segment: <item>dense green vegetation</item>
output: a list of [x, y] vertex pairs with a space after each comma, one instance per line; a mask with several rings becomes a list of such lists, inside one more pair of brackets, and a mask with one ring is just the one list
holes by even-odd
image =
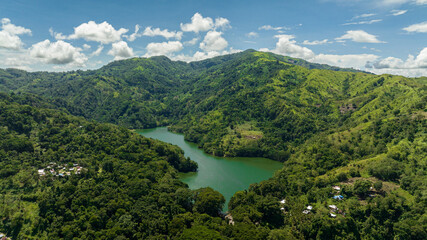
[[[0, 90], [14, 93], [2, 96], [0, 108], [1, 146], [0, 151], [1, 217], [0, 232], [6, 232], [16, 238], [97, 238], [112, 239], [116, 237], [129, 238], [231, 239], [427, 239], [427, 217], [427, 109], [426, 78], [414, 79], [389, 75], [378, 75], [308, 63], [302, 60], [248, 50], [244, 52], [192, 63], [174, 62], [164, 57], [145, 59], [136, 58], [112, 63], [98, 70], [61, 73], [31, 73], [12, 69], [0, 70]], [[92, 122], [68, 115], [63, 112], [97, 121], [114, 123], [127, 128], [142, 128], [167, 125], [174, 131], [184, 133], [187, 140], [195, 142], [208, 153], [221, 156], [264, 156], [284, 162], [284, 168], [271, 179], [252, 186], [246, 191], [236, 193], [229, 204], [234, 226], [217, 214], [225, 199], [211, 188], [190, 191], [176, 179], [176, 169], [182, 171], [195, 170], [195, 165], [183, 156], [178, 148], [140, 137], [123, 128]], [[36, 169], [45, 167], [52, 161], [68, 164], [78, 163], [88, 170], [84, 173], [63, 178], [40, 178]], [[332, 199], [340, 194], [344, 200]], [[339, 186], [341, 190], [333, 190], [332, 186]]]

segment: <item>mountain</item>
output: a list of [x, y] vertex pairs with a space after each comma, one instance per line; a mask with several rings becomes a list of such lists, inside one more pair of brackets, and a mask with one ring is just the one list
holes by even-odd
[[[243, 52], [190, 63], [172, 61], [166, 57], [136, 58], [113, 62], [97, 70], [59, 73], [38, 72], [33, 73], [12, 69], [0, 70], [0, 90], [13, 93], [3, 96], [1, 122], [6, 139], [2, 149], [8, 149], [4, 159], [14, 159], [6, 168], [6, 180], [2, 181], [4, 194], [14, 196], [13, 204], [20, 197], [19, 183], [24, 176], [31, 175], [31, 187], [36, 183], [35, 170], [47, 162], [31, 160], [32, 154], [50, 154], [45, 159], [57, 159], [68, 164], [78, 162], [93, 172], [86, 180], [111, 181], [124, 191], [125, 200], [132, 191], [125, 183], [134, 179], [130, 169], [145, 169], [139, 178], [153, 181], [154, 197], [147, 200], [151, 190], [140, 193], [117, 213], [105, 212], [102, 204], [116, 200], [105, 198], [93, 204], [92, 210], [84, 213], [77, 209], [72, 218], [66, 215], [69, 205], [63, 208], [52, 203], [48, 205], [52, 211], [34, 216], [26, 211], [24, 223], [40, 221], [42, 225], [14, 225], [9, 216], [0, 231], [16, 226], [26, 226], [15, 231], [33, 236], [29, 230], [42, 229], [39, 233], [55, 232], [52, 238], [80, 237], [95, 238], [115, 229], [114, 236], [133, 238], [159, 238], [196, 239], [201, 238], [226, 239], [427, 239], [425, 218], [426, 214], [427, 150], [427, 93], [426, 78], [409, 78], [386, 74], [380, 75], [310, 63], [302, 60], [267, 53], [248, 50]], [[175, 179], [175, 170], [194, 170], [194, 165], [182, 157], [182, 152], [168, 145], [156, 147], [159, 143], [145, 142], [125, 129], [93, 121], [116, 124], [128, 128], [143, 128], [169, 125], [171, 130], [184, 133], [186, 139], [196, 143], [207, 152], [219, 156], [263, 156], [284, 162], [284, 167], [269, 180], [253, 185], [246, 191], [236, 193], [229, 203], [229, 209], [235, 225], [229, 225], [215, 213], [222, 201], [220, 196], [209, 188], [191, 192]], [[66, 190], [58, 190], [47, 197], [62, 203], [60, 196], [67, 196], [72, 203], [81, 195], [69, 195]], [[137, 204], [139, 208], [134, 213], [131, 207], [141, 200], [156, 205], [154, 212]], [[81, 229], [86, 236], [53, 224], [58, 219], [71, 229]], [[157, 164], [157, 160], [165, 164], [163, 168], [149, 170], [145, 164]], [[28, 190], [28, 194], [37, 194], [47, 187], [43, 185]], [[105, 167], [114, 172], [104, 178], [105, 171], [98, 172]], [[36, 209], [48, 203], [35, 201], [37, 205], [29, 205]], [[28, 172], [20, 174], [19, 160], [25, 163], [21, 168]], [[91, 122], [70, 115], [83, 116]], [[16, 208], [11, 207], [8, 213], [15, 212]], [[78, 152], [69, 155], [77, 146]]]
[[[395, 110], [406, 111], [422, 104], [422, 81], [389, 75], [381, 76], [323, 65], [310, 63], [303, 60], [250, 50], [243, 52], [190, 63], [172, 61], [165, 57], [137, 58], [113, 62], [97, 70], [91, 71], [76, 71], [63, 73], [29, 72], [10, 69], [0, 71], [1, 90], [8, 91], [32, 93], [60, 103], [72, 114], [99, 121], [113, 123], [129, 128], [146, 128], [158, 126], [171, 125], [173, 130], [183, 132], [188, 140], [198, 143], [206, 152], [221, 156], [263, 156], [284, 161], [291, 151], [293, 146], [297, 146], [315, 134], [336, 127], [347, 119], [348, 115], [357, 115], [359, 120], [369, 118], [374, 107], [378, 113], [385, 107], [392, 108], [385, 111], [390, 113]], [[405, 106], [391, 104], [395, 98], [409, 98]], [[339, 109], [354, 106], [351, 111]]]

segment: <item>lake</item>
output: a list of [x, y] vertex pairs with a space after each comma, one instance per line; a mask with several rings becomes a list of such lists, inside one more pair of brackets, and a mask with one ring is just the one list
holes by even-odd
[[232, 157], [218, 157], [207, 154], [195, 144], [185, 141], [183, 135], [174, 133], [167, 130], [167, 127], [158, 127], [160, 128], [137, 130], [135, 131], [144, 136], [176, 145], [183, 149], [185, 157], [189, 157], [194, 161], [198, 163], [198, 172], [188, 173], [180, 173], [180, 178], [184, 183], [188, 184], [190, 189], [196, 189], [209, 186], [223, 194], [226, 199], [226, 204], [223, 209], [227, 212], [228, 206], [228, 202], [235, 192], [243, 190], [248, 188], [250, 184], [260, 182], [272, 177], [274, 172], [282, 168], [283, 164], [279, 162], [264, 158]]

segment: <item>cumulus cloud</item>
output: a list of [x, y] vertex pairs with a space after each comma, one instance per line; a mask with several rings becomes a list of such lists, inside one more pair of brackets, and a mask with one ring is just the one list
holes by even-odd
[[9, 33], [13, 35], [16, 35], [27, 34], [31, 35], [32, 33], [30, 29], [27, 29], [21, 26], [17, 26], [11, 23], [11, 20], [7, 18], [3, 18], [1, 21], [2, 25], [2, 31], [8, 32]]
[[185, 45], [191, 46], [196, 44], [200, 39], [197, 37], [195, 38], [194, 38], [188, 41], [184, 42], [184, 46]]
[[196, 33], [208, 31], [212, 29], [215, 26], [213, 21], [212, 18], [208, 17], [204, 18], [200, 13], [195, 13], [191, 19], [191, 23], [187, 23], [185, 24], [181, 23], [180, 26], [183, 32], [194, 32]]
[[152, 37], [157, 36], [161, 36], [167, 39], [174, 38], [180, 41], [183, 35], [183, 32], [179, 31], [170, 31], [167, 29], [161, 30], [160, 28], [156, 28], [152, 29], [151, 25], [150, 27], [146, 27], [143, 33], [141, 34], [144, 36], [148, 36]]
[[47, 39], [43, 41], [35, 44], [30, 48], [30, 55], [35, 58], [39, 59], [43, 62], [50, 64], [66, 65], [65, 64], [80, 66], [84, 66], [84, 63], [88, 60], [86, 56], [82, 53], [81, 54], [82, 48], [77, 48], [68, 43], [61, 40], [55, 42], [51, 42]]
[[215, 19], [215, 28], [219, 28], [224, 30], [228, 28], [231, 28], [230, 21], [228, 19], [221, 17]]
[[302, 44], [305, 45], [321, 45], [331, 43], [333, 43], [328, 40], [329, 39], [323, 39], [325, 40], [320, 40], [322, 41], [318, 40], [312, 41], [304, 40]]
[[83, 49], [86, 50], [90, 49], [91, 47], [91, 46], [87, 44], [83, 44]]
[[[272, 50], [272, 52], [298, 58], [309, 59], [313, 58], [315, 55], [312, 50], [308, 49], [308, 48], [297, 45], [295, 39], [294, 41], [295, 36], [282, 34], [283, 35], [276, 35], [275, 38], [278, 38], [278, 42], [276, 44], [276, 48]], [[264, 51], [267, 49], [261, 49]]]
[[411, 25], [405, 28], [402, 29], [408, 32], [414, 32], [423, 33], [427, 33], [427, 21], [425, 22], [424, 22], [416, 24]]
[[183, 46], [181, 42], [177, 41], [167, 41], [169, 42], [155, 43], [149, 43], [146, 48], [148, 52], [143, 56], [147, 57], [163, 55], [167, 56], [175, 52], [180, 52], [183, 48]]
[[129, 31], [127, 29], [121, 28], [117, 30], [110, 24], [105, 21], [99, 24], [93, 21], [89, 21], [88, 23], [84, 23], [75, 28], [73, 34], [67, 37], [67, 39], [79, 39], [81, 38], [87, 41], [94, 41], [102, 43], [107, 44], [120, 41], [122, 35]]
[[[129, 58], [134, 56], [133, 49], [128, 46], [126, 42], [122, 41], [111, 44], [113, 45], [112, 46], [112, 49], [107, 53], [110, 55], [114, 56], [114, 60], [119, 60]], [[99, 50], [102, 51], [102, 50], [103, 49]]]
[[378, 40], [376, 36], [374, 35], [372, 35], [362, 30], [350, 30], [344, 35], [340, 37], [335, 39], [335, 40], [339, 41], [346, 40], [351, 40], [355, 42], [366, 43], [385, 43], [385, 42]]
[[363, 68], [366, 64], [368, 62], [378, 60], [379, 56], [372, 54], [351, 54], [343, 55], [323, 54], [319, 54], [314, 57], [314, 58], [310, 60], [317, 63], [327, 64], [335, 66], [343, 67], [348, 68], [354, 67], [359, 69]]
[[229, 50], [217, 51], [213, 51], [205, 52], [197, 51], [195, 54], [191, 55], [187, 55], [181, 54], [176, 56], [172, 56], [172, 59], [176, 60], [189, 62], [194, 61], [200, 61], [206, 59], [215, 57], [223, 55], [230, 54], [234, 53], [241, 52], [241, 50], [230, 48]]
[[13, 50], [19, 50], [23, 47], [23, 43], [18, 35], [26, 34], [31, 35], [31, 30], [20, 26], [17, 26], [11, 23], [11, 20], [7, 18], [2, 18], [1, 21], [2, 25], [0, 33], [0, 48], [8, 49]]
[[371, 68], [380, 69], [427, 69], [427, 47], [420, 51], [420, 52], [417, 57], [412, 56], [414, 55], [409, 55], [406, 61], [404, 61], [401, 59], [393, 57], [388, 57], [383, 59], [379, 61], [368, 64], [367, 63], [367, 67]]
[[427, 76], [427, 47], [420, 51], [420, 52], [417, 56], [409, 55], [407, 59], [403, 60], [399, 58], [392, 57], [388, 57], [377, 61], [370, 62], [366, 64], [366, 68], [368, 68], [373, 72], [380, 74], [385, 73], [397, 74], [402, 75], [415, 77], [422, 76]]
[[276, 48], [271, 50], [267, 49], [260, 49], [260, 51], [266, 51], [298, 58], [304, 59], [308, 61], [324, 64], [327, 64], [340, 67], [352, 67], [360, 69], [364, 69], [366, 62], [378, 60], [379, 56], [371, 54], [355, 54], [343, 55], [321, 54], [316, 55], [311, 49], [304, 47], [298, 45], [294, 39], [295, 37], [292, 35], [277, 35], [278, 41], [276, 44]]
[[204, 39], [200, 44], [200, 48], [205, 51], [207, 52], [214, 51], [220, 51], [224, 49], [228, 46], [228, 42], [221, 36], [222, 34], [222, 32], [213, 31], [209, 31], [204, 38]]
[[250, 32], [245, 35], [250, 38], [254, 38], [258, 37], [258, 33], [254, 32]]

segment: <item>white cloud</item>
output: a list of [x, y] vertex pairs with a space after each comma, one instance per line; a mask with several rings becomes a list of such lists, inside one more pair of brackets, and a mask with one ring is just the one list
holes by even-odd
[[427, 33], [427, 21], [425, 22], [424, 22], [416, 24], [411, 25], [405, 28], [402, 29], [408, 32], [414, 32], [423, 33]]
[[191, 46], [196, 44], [200, 39], [197, 37], [195, 38], [194, 38], [188, 41], [184, 42], [184, 46], [185, 45]]
[[367, 24], [371, 24], [383, 21], [382, 19], [375, 19], [367, 21], [352, 22], [341, 24], [344, 25], [358, 25]]
[[92, 52], [90, 56], [92, 57], [95, 56], [99, 56], [102, 51], [104, 48], [104, 46], [103, 45], [99, 45], [97, 49], [93, 52]]
[[204, 39], [200, 44], [200, 48], [205, 51], [207, 52], [214, 51], [220, 51], [224, 49], [228, 46], [228, 42], [221, 36], [222, 34], [222, 32], [213, 31], [209, 31], [204, 38]]
[[204, 18], [200, 13], [195, 13], [193, 17], [191, 19], [191, 23], [187, 23], [185, 24], [181, 23], [180, 26], [182, 30], [182, 31], [187, 32], [191, 32], [191, 31], [196, 33], [201, 32], [208, 31], [214, 28], [214, 23], [212, 19], [213, 18], [208, 17]]
[[310, 60], [317, 63], [327, 64], [340, 67], [351, 68], [351, 67], [360, 69], [364, 67], [365, 66], [367, 62], [376, 60], [380, 57], [379, 56], [372, 54], [355, 54], [341, 55], [323, 54], [319, 54], [314, 57], [314, 58]]
[[127, 41], [133, 42], [137, 37], [141, 37], [141, 34], [138, 33], [140, 28], [141, 27], [137, 24], [136, 26], [135, 24], [135, 32], [128, 36], [129, 35], [124, 35], [124, 37], [125, 37], [129, 40]]
[[87, 44], [83, 44], [83, 49], [86, 50], [90, 49], [91, 47], [91, 46]]
[[166, 38], [167, 39], [174, 38], [180, 41], [183, 35], [183, 32], [178, 31], [170, 31], [167, 29], [162, 30], [159, 28], [154, 28], [153, 30], [151, 26], [148, 27], [147, 26], [142, 34], [142, 35], [147, 36], [153, 37], [156, 36], [161, 36]]
[[394, 10], [390, 11], [393, 16], [397, 16], [402, 15], [406, 13], [407, 13], [408, 10]]
[[[122, 41], [111, 44], [113, 45], [112, 46], [112, 49], [107, 53], [110, 55], [114, 56], [114, 60], [119, 60], [129, 58], [134, 56], [133, 49], [128, 46], [126, 42]], [[103, 49], [99, 50], [102, 51], [102, 50]]]
[[355, 20], [353, 19], [366, 18], [371, 17], [377, 15], [373, 13], [368, 13], [370, 14], [363, 14], [356, 16], [351, 19]]
[[325, 39], [320, 41], [318, 40], [312, 41], [304, 40], [302, 44], [305, 45], [321, 45], [331, 43], [333, 43], [327, 40], [329, 39]]
[[389, 57], [382, 59], [378, 61], [370, 62], [365, 66], [375, 73], [387, 73], [396, 74], [415, 77], [420, 76], [427, 76], [427, 47], [423, 49], [419, 53], [415, 58], [413, 55], [409, 55], [407, 59], [404, 61], [401, 59], [393, 57]]
[[379, 3], [380, 6], [384, 6], [399, 5], [412, 1], [413, 0], [380, 0]]
[[10, 19], [6, 18], [4, 18], [1, 20], [2, 26], [2, 31], [4, 31], [9, 33], [12, 35], [19, 35], [26, 34], [30, 35], [32, 34], [31, 30], [20, 26], [17, 26], [11, 23]]
[[412, 3], [418, 5], [423, 5], [427, 4], [427, 0], [381, 0], [380, 2], [380, 6], [384, 6], [401, 5], [407, 3]]
[[0, 31], [0, 48], [2, 48], [14, 50], [18, 50], [22, 48], [23, 44], [21, 40], [18, 36], [14, 35], [12, 35], [9, 33], [4, 31]]
[[204, 52], [198, 51], [193, 55], [192, 56], [181, 54], [176, 56], [172, 56], [172, 59], [175, 60], [190, 62], [193, 61], [200, 61], [206, 59], [215, 57], [223, 55], [235, 53], [240, 52], [242, 51], [231, 48], [228, 50], [218, 51], [214, 51]]
[[88, 41], [94, 41], [106, 44], [121, 41], [121, 35], [125, 34], [129, 30], [127, 29], [121, 28], [117, 30], [110, 24], [105, 21], [99, 24], [93, 21], [89, 21], [88, 23], [84, 23], [75, 28], [74, 29], [74, 33], [66, 38], [71, 39], [77, 39], [82, 38]]
[[[272, 52], [289, 56], [298, 58], [309, 59], [313, 58], [315, 55], [312, 50], [308, 49], [308, 48], [297, 45], [295, 40], [292, 39], [296, 38], [292, 35], [277, 35], [274, 37], [279, 39], [277, 43], [276, 44], [276, 48], [272, 50]], [[264, 50], [265, 52], [265, 49], [261, 49]]]
[[371, 64], [371, 67], [378, 69], [388, 69], [386, 68], [395, 69], [427, 69], [427, 47], [420, 51], [420, 52], [417, 57], [415, 57], [411, 55], [409, 55], [406, 61], [404, 61], [398, 58], [392, 57], [388, 57], [379, 61], [375, 62]]
[[82, 48], [77, 48], [68, 43], [61, 40], [55, 42], [51, 42], [47, 39], [43, 41], [35, 44], [30, 48], [30, 54], [32, 57], [40, 59], [43, 62], [50, 64], [54, 64], [63, 65], [67, 64], [77, 66], [84, 66], [84, 63], [88, 60], [86, 56], [82, 53], [81, 54]]
[[215, 19], [215, 28], [220, 28], [224, 30], [228, 28], [231, 28], [230, 21], [228, 19], [221, 17]]
[[289, 28], [285, 27], [274, 27], [270, 25], [264, 25], [260, 27], [259, 26], [258, 30], [273, 30], [277, 31], [282, 30], [289, 30]]
[[335, 40], [339, 41], [348, 39], [354, 41], [354, 42], [365, 43], [385, 43], [385, 42], [378, 40], [376, 36], [374, 35], [372, 35], [362, 30], [350, 30], [344, 35], [340, 37], [335, 39]]
[[416, 0], [416, 4], [419, 5], [423, 5], [427, 4], [427, 0]]
[[336, 66], [341, 67], [351, 67], [359, 69], [363, 69], [367, 62], [378, 60], [379, 56], [371, 54], [355, 54], [343, 55], [321, 54], [316, 55], [311, 49], [297, 45], [293, 35], [277, 35], [278, 41], [276, 44], [276, 48], [271, 50], [267, 49], [258, 49], [261, 51], [266, 51], [298, 58], [304, 59], [308, 61]]
[[63, 33], [58, 33], [53, 30], [53, 28], [49, 28], [49, 32], [51, 36], [55, 38], [57, 40], [66, 40], [67, 38], [68, 37], [62, 34]]
[[254, 38], [258, 37], [258, 33], [254, 32], [250, 32], [245, 35], [250, 38]]
[[180, 52], [183, 48], [183, 46], [181, 42], [177, 41], [167, 41], [169, 42], [155, 43], [149, 43], [146, 48], [148, 52], [143, 56], [147, 57], [163, 55], [167, 56], [175, 52]]
[[23, 43], [18, 35], [26, 34], [31, 35], [31, 30], [20, 26], [17, 26], [11, 23], [10, 19], [6, 18], [2, 18], [1, 21], [2, 25], [0, 33], [0, 48], [8, 49], [13, 50], [19, 50], [23, 47]]

